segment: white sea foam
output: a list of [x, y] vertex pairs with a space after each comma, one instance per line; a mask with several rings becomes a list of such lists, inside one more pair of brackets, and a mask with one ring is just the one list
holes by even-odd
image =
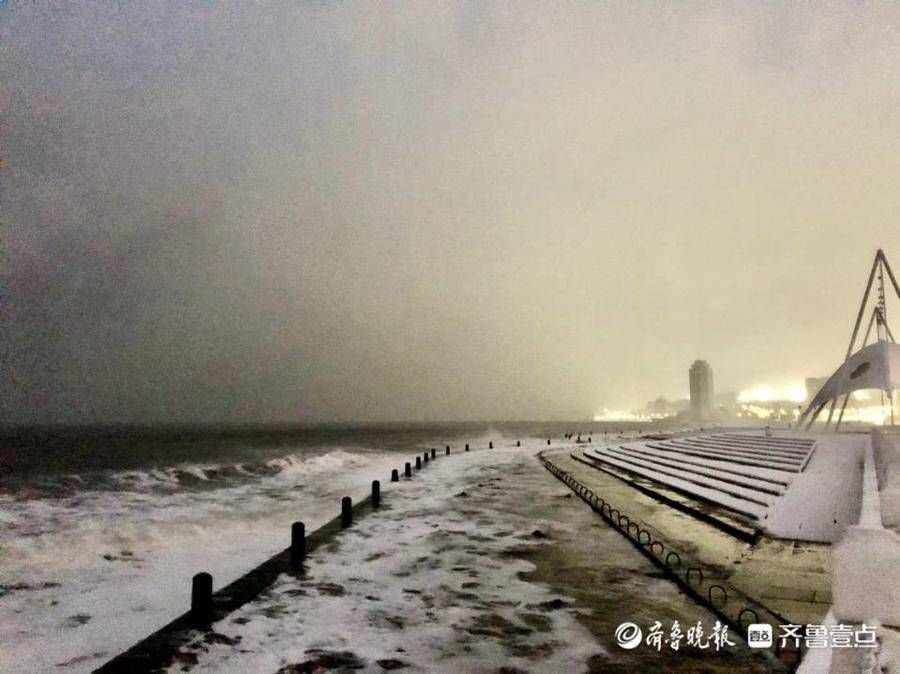
[[[51, 491], [32, 486], [13, 494], [0, 494], [0, 672], [88, 672], [187, 610], [192, 575], [201, 570], [212, 572], [217, 588], [227, 584], [288, 545], [291, 521], [303, 520], [311, 531], [338, 514], [340, 497], [349, 494], [356, 500], [367, 494], [372, 479], [388, 480], [391, 468], [401, 468], [410, 454], [354, 448], [328, 448], [318, 453], [296, 453], [258, 463], [220, 464], [208, 463], [110, 473], [69, 475], [54, 480]], [[474, 446], [511, 441], [495, 430], [472, 440]]]
[[339, 549], [310, 556], [308, 573], [302, 580], [284, 574], [267, 593], [214, 625], [216, 639], [200, 640], [184, 649], [185, 658], [171, 669], [179, 672], [192, 655], [198, 657], [197, 670], [222, 672], [275, 671], [292, 664], [308, 663], [324, 652], [354, 659], [353, 666], [364, 672], [379, 672], [397, 660], [409, 671], [448, 672], [494, 672], [500, 667], [531, 671], [582, 671], [588, 658], [604, 650], [577, 620], [575, 610], [565, 606], [569, 601], [543, 586], [523, 580], [520, 574], [533, 570], [532, 564], [507, 554], [510, 548], [543, 545], [547, 542], [530, 534], [536, 528], [555, 529], [550, 538], [569, 526], [566, 522], [543, 523], [512, 511], [501, 502], [517, 501], [525, 479], [508, 480], [509, 468], [528, 464], [537, 474], [529, 488], [530, 496], [556, 498], [560, 488], [535, 465], [532, 448], [474, 452], [441, 459], [411, 480], [392, 485], [385, 495], [387, 507], [341, 534]]
[[[339, 498], [347, 493], [357, 499], [367, 493], [371, 479], [386, 479], [403, 455], [385, 452], [336, 450], [320, 455], [291, 455], [273, 462], [265, 475], [253, 477], [252, 469], [234, 470], [237, 480], [214, 485], [211, 477], [224, 466], [204, 465], [116, 473], [109, 481], [117, 488], [88, 489], [58, 498], [25, 498], [21, 494], [0, 496], [0, 594], [0, 670], [19, 673], [54, 671], [89, 671], [188, 609], [191, 576], [202, 569], [212, 573], [218, 588], [288, 545], [290, 522], [303, 519], [312, 530], [339, 513]], [[203, 488], [191, 490], [178, 489], [180, 479], [194, 479]]]

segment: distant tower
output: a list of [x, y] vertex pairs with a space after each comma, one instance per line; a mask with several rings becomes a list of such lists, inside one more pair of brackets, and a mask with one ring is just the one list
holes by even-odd
[[713, 372], [706, 360], [696, 360], [690, 368], [689, 373], [691, 410], [693, 417], [697, 420], [709, 418], [713, 409], [714, 401]]

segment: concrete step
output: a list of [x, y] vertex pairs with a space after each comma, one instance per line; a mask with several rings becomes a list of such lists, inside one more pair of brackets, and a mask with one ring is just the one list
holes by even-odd
[[702, 502], [709, 503], [733, 514], [755, 523], [762, 519], [766, 511], [765, 507], [729, 495], [714, 489], [706, 488], [678, 478], [662, 475], [657, 472], [626, 462], [607, 457], [601, 459], [584, 452], [582, 457], [601, 470], [607, 467], [641, 478], [645, 479]]
[[638, 491], [668, 506], [713, 526], [732, 536], [751, 544], [756, 542], [759, 532], [759, 523], [754, 519], [744, 514], [733, 512], [717, 503], [699, 498], [696, 494], [683, 491], [661, 483], [589, 458], [579, 451], [571, 453], [571, 458], [595, 470], [612, 476], [626, 483]]
[[688, 445], [699, 448], [745, 456], [749, 458], [764, 458], [770, 460], [788, 463], [801, 463], [806, 454], [788, 454], [752, 448], [739, 447], [722, 443], [718, 443], [696, 438], [684, 438], [686, 439], [673, 440], [668, 442], [680, 445]]
[[[723, 434], [712, 436], [700, 436], [688, 437], [681, 439], [694, 446], [736, 452], [746, 455], [755, 454], [768, 456], [771, 460], [785, 460], [799, 462], [801, 472], [805, 469], [812, 457], [817, 446], [817, 441], [812, 439], [802, 439], [798, 440], [773, 437], [762, 437], [754, 441], [746, 441], [747, 436], [742, 436], [731, 434]], [[802, 449], [794, 449], [783, 447], [782, 443], [787, 440], [802, 443]]]
[[790, 473], [800, 473], [800, 466], [793, 464], [787, 464], [769, 461], [765, 459], [745, 457], [731, 453], [706, 450], [689, 445], [674, 445], [670, 443], [648, 443], [649, 447], [663, 451], [670, 452], [675, 455], [684, 455], [713, 460], [726, 461], [738, 465], [770, 469]]
[[707, 437], [747, 442], [774, 443], [778, 445], [787, 447], [792, 446], [804, 449], [809, 449], [815, 444], [816, 440], [811, 438], [788, 438], [777, 436], [759, 436], [735, 433], [724, 433], [722, 434], [712, 434]]
[[760, 452], [783, 455], [791, 457], [805, 457], [809, 450], [808, 448], [796, 448], [764, 443], [752, 443], [735, 440], [714, 438], [698, 437], [692, 440], [713, 446], [717, 446], [753, 452]]
[[735, 463], [729, 459], [715, 459], [695, 457], [684, 455], [677, 455], [669, 451], [656, 449], [649, 444], [628, 444], [621, 447], [682, 464], [705, 468], [713, 468], [719, 471], [749, 478], [780, 487], [785, 488], [791, 483], [793, 474], [785, 471], [765, 467], [747, 466]]
[[772, 500], [772, 495], [766, 494], [757, 490], [739, 486], [714, 477], [702, 476], [679, 468], [663, 467], [642, 459], [624, 456], [596, 450], [587, 450], [585, 454], [602, 461], [612, 462], [621, 467], [629, 468], [641, 471], [644, 476], [665, 483], [674, 479], [679, 481], [687, 489], [699, 489], [706, 490], [713, 494], [717, 492], [730, 498], [745, 502], [767, 509]]
[[692, 439], [678, 439], [668, 441], [662, 444], [706, 450], [712, 452], [716, 452], [728, 455], [743, 456], [747, 458], [758, 460], [764, 459], [784, 463], [798, 463], [801, 461], [800, 457], [776, 455], [740, 448], [722, 446], [696, 440]]
[[626, 446], [604, 447], [599, 453], [609, 452], [618, 456], [636, 458], [663, 467], [673, 468], [704, 477], [709, 477], [738, 486], [766, 493], [775, 496], [781, 496], [784, 492], [786, 485], [765, 480], [761, 480], [752, 475], [733, 470], [718, 462], [714, 465], [697, 461], [680, 461], [664, 456], [637, 448], [632, 449]]

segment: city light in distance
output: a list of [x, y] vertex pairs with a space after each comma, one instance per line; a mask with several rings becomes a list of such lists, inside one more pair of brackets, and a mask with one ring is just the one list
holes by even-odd
[[593, 418], [594, 422], [639, 422], [650, 421], [667, 418], [671, 415], [652, 413], [634, 412], [619, 410], [609, 410], [604, 408], [601, 413], [595, 414]]
[[790, 383], [782, 386], [764, 385], [759, 385], [752, 388], [741, 391], [738, 396], [738, 401], [742, 403], [757, 402], [767, 402], [783, 400], [798, 403], [805, 401], [807, 397], [807, 392], [804, 384]]

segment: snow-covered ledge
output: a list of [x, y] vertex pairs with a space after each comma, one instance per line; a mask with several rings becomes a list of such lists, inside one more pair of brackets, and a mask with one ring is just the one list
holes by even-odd
[[874, 429], [866, 449], [862, 491], [862, 505], [858, 524], [847, 528], [833, 549], [833, 610], [837, 620], [859, 622], [877, 620], [885, 625], [900, 626], [900, 535], [884, 526], [879, 482], [876, 471], [875, 447], [883, 448], [886, 443], [881, 430]]
[[900, 536], [890, 530], [855, 526], [847, 529], [843, 537], [835, 546], [833, 557], [833, 607], [837, 620], [845, 622], [871, 622], [874, 617], [885, 625], [900, 626]]
[[865, 624], [877, 628], [878, 648], [873, 650], [834, 648], [809, 650], [798, 671], [802, 674], [861, 672], [865, 674], [900, 671], [900, 538], [888, 523], [900, 515], [892, 498], [885, 490], [892, 477], [896, 488], [900, 477], [900, 435], [888, 436], [876, 427], [866, 442], [862, 475], [860, 516], [856, 525], [847, 528], [841, 538], [833, 545], [832, 608], [825, 622]]
[[896, 530], [900, 529], [900, 433], [877, 429], [872, 431], [872, 445], [874, 454], [879, 493], [882, 524], [885, 528]]

